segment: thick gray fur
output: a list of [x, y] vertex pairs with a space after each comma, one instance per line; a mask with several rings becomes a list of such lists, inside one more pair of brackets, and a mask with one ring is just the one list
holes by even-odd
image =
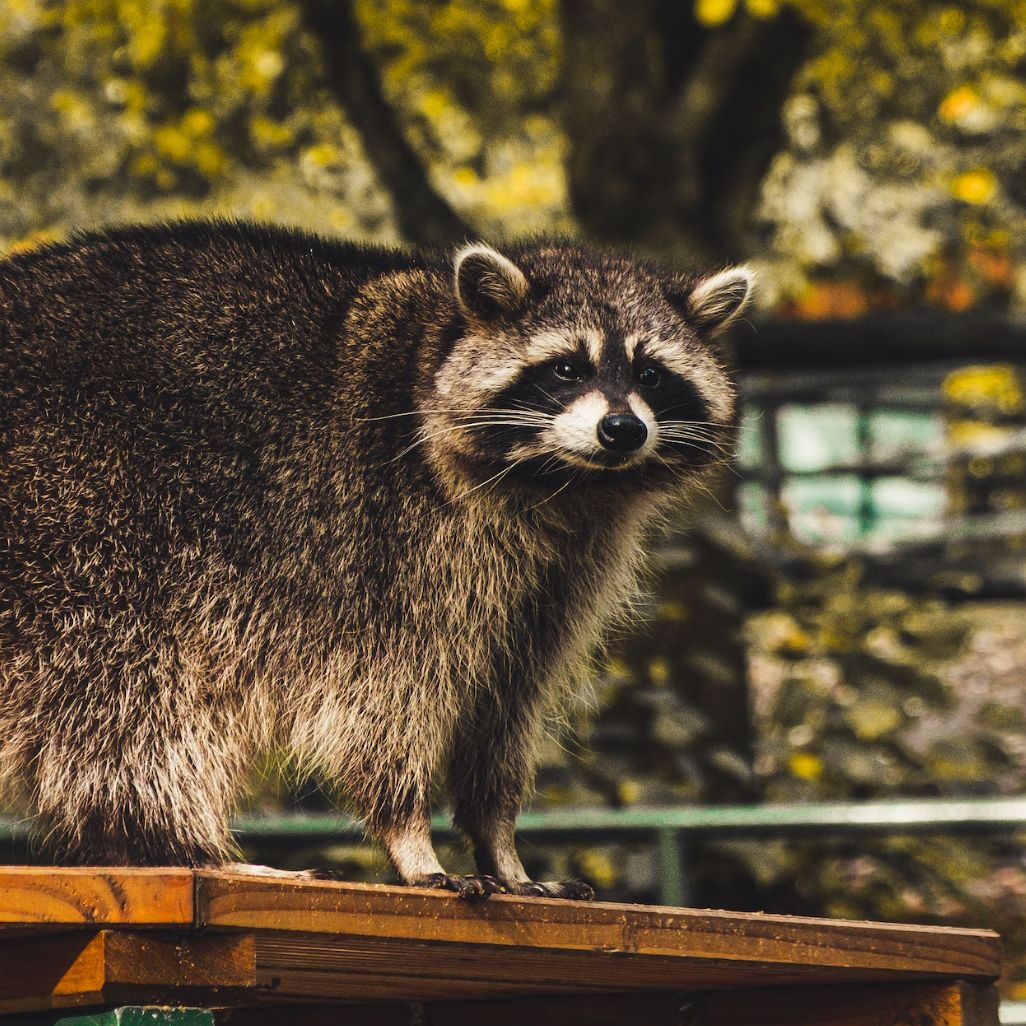
[[[184, 224], [91, 234], [0, 262], [0, 775], [16, 805], [35, 816], [45, 848], [58, 863], [217, 866], [236, 852], [228, 825], [257, 754], [273, 745], [347, 792], [406, 880], [468, 889], [438, 866], [427, 830], [429, 782], [437, 769], [447, 776], [456, 822], [470, 835], [486, 885], [530, 893], [583, 893], [529, 881], [513, 849], [513, 823], [530, 776], [538, 728], [557, 695], [580, 679], [605, 626], [634, 596], [643, 534], [658, 513], [687, 493], [728, 443], [735, 393], [706, 341], [745, 301], [699, 291], [703, 309], [688, 304], [699, 278], [670, 277], [628, 260], [571, 246], [471, 247], [457, 259], [364, 248], [285, 231], [230, 224]], [[690, 416], [663, 418], [703, 429], [665, 428], [653, 400], [649, 430], [667, 433], [648, 458], [632, 465], [560, 452], [560, 430], [581, 433], [580, 420], [555, 420], [587, 388], [618, 410], [634, 394], [641, 350], [650, 344], [666, 395], [686, 396]], [[588, 372], [576, 393], [551, 375], [562, 337]]]

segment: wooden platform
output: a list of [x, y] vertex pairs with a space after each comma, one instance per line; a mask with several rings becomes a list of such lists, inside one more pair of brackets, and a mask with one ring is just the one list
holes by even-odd
[[218, 1019], [239, 1026], [268, 1023], [531, 1023], [621, 1023], [646, 1021], [646, 1026], [739, 1026], [744, 1023], [948, 1026], [997, 1024], [993, 982], [1001, 970], [999, 940], [989, 931], [841, 922], [793, 917], [495, 896], [472, 904], [442, 892], [368, 885], [291, 881], [182, 870], [72, 870], [0, 867], [0, 1015], [50, 1010], [149, 1004], [218, 1008]]

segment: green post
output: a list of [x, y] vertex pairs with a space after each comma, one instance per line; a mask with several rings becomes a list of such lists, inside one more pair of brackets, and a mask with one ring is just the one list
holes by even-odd
[[687, 904], [690, 890], [685, 864], [685, 847], [679, 831], [671, 827], [664, 827], [657, 830], [657, 844], [660, 896], [660, 901], [663, 905], [678, 907]]

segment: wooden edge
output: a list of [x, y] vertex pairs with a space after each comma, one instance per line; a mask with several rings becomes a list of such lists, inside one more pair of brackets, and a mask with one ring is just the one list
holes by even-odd
[[[417, 1023], [430, 1023], [434, 1026], [524, 1026], [623, 1026], [640, 1022], [653, 1026], [815, 1026], [998, 1026], [997, 995], [994, 986], [957, 981], [944, 983], [875, 984], [855, 987], [846, 985], [805, 988], [722, 992], [675, 992], [519, 999], [413, 1002], [386, 1001], [345, 1005], [345, 1026], [412, 1026]], [[219, 1026], [291, 1026], [299, 1019], [297, 1006], [289, 1005], [221, 1009], [217, 1017]], [[340, 1021], [340, 1005], [301, 1005], [303, 1026], [336, 1026]]]
[[276, 889], [309, 893], [322, 892], [363, 896], [369, 900], [402, 903], [416, 900], [467, 909], [486, 909], [498, 906], [516, 906], [543, 915], [561, 910], [601, 917], [610, 915], [653, 916], [698, 915], [727, 922], [752, 922], [790, 926], [841, 927], [846, 933], [855, 930], [884, 930], [890, 933], [920, 934], [924, 931], [981, 938], [998, 937], [994, 931], [985, 928], [939, 927], [914, 924], [893, 924], [876, 921], [842, 920], [771, 913], [689, 908], [596, 901], [585, 901], [494, 895], [482, 900], [463, 900], [446, 890], [397, 885], [325, 880], [294, 879], [206, 869], [193, 871], [200, 892], [223, 883], [252, 884], [255, 889]]
[[101, 1002], [104, 979], [103, 941], [98, 934], [79, 931], [75, 933], [3, 940], [0, 944], [0, 1014], [32, 1011], [86, 1004], [97, 1004]]
[[194, 875], [191, 870], [171, 868], [163, 869], [16, 867], [0, 867], [0, 938], [6, 925], [87, 926], [119, 925], [142, 926], [190, 926], [195, 922]]
[[420, 942], [468, 943], [585, 951], [626, 952], [634, 955], [718, 959], [769, 964], [824, 966], [879, 970], [881, 977], [930, 974], [992, 981], [1001, 974], [1000, 940], [993, 931], [844, 922], [783, 916], [493, 896], [485, 901], [469, 902], [439, 891], [312, 881], [274, 880], [211, 872], [197, 872], [196, 925], [208, 928], [229, 928], [401, 939]]
[[0, 1014], [115, 1003], [182, 1003], [182, 999], [201, 994], [205, 1001], [226, 1000], [233, 1004], [256, 985], [255, 946], [251, 936], [234, 934], [194, 935], [145, 931], [101, 930], [88, 933], [80, 930], [70, 933], [0, 942]]

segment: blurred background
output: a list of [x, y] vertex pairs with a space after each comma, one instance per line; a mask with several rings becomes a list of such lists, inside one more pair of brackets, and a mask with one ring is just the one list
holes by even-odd
[[[545, 749], [521, 849], [539, 876], [583, 875], [607, 898], [864, 918], [994, 926], [1007, 938], [1009, 1002], [1026, 992], [1026, 742], [1026, 1], [986, 0], [958, 3], [869, 0], [72, 0], [0, 0], [0, 243], [9, 252], [63, 237], [71, 228], [204, 215], [256, 218], [364, 240], [419, 245], [554, 232], [711, 269], [744, 258], [760, 272], [759, 306], [731, 339], [745, 402], [738, 463], [659, 545], [653, 596], [637, 629], [617, 639], [596, 680], [592, 707]], [[250, 858], [286, 866], [327, 865], [354, 879], [389, 880], [380, 852], [330, 812], [332, 800], [315, 780], [284, 785], [270, 772], [260, 778], [240, 830]], [[20, 823], [6, 821], [0, 857], [27, 859]]]

